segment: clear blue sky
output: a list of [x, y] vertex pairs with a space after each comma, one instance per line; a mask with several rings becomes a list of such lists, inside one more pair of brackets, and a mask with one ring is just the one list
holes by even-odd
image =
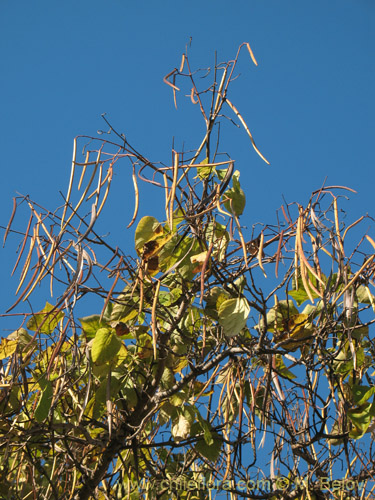
[[[336, 0], [292, 1], [288, 0], [204, 1], [153, 1], [131, 2], [123, 0], [2, 1], [0, 8], [0, 42], [2, 73], [0, 79], [1, 119], [1, 224], [6, 226], [11, 210], [11, 200], [17, 190], [51, 209], [62, 203], [57, 191], [66, 190], [70, 168], [73, 137], [79, 134], [93, 135], [104, 125], [100, 116], [104, 111], [115, 127], [126, 134], [129, 142], [151, 159], [169, 161], [173, 136], [177, 145], [195, 148], [200, 142], [201, 123], [196, 110], [182, 105], [175, 111], [170, 90], [162, 81], [163, 76], [180, 63], [181, 54], [191, 36], [190, 61], [195, 68], [212, 65], [215, 49], [219, 60], [233, 58], [240, 43], [249, 41], [260, 66], [253, 66], [244, 52], [240, 63], [241, 77], [232, 87], [232, 99], [248, 122], [258, 146], [272, 164], [267, 167], [254, 152], [244, 131], [230, 125], [223, 147], [235, 160], [247, 198], [247, 209], [242, 221], [249, 226], [258, 221], [269, 223], [275, 222], [275, 210], [283, 203], [282, 194], [289, 201], [307, 202], [310, 192], [320, 187], [326, 175], [330, 184], [348, 185], [358, 191], [346, 205], [351, 220], [365, 212], [374, 214], [375, 50], [375, 4], [373, 0]], [[121, 176], [105, 215], [110, 234], [124, 250], [132, 245], [133, 238], [124, 230], [133, 209], [133, 192], [130, 177]], [[15, 259], [17, 238], [11, 236], [1, 255], [0, 277], [1, 281], [0, 302], [2, 311], [13, 302], [18, 278], [8, 278]], [[152, 213], [155, 209], [149, 199], [144, 202], [141, 213]], [[1, 332], [11, 327], [3, 319]], [[23, 219], [15, 227], [24, 228]]]

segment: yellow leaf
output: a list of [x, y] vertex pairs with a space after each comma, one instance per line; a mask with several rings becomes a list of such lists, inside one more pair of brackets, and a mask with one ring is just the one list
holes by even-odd
[[0, 344], [0, 359], [2, 359], [6, 358], [10, 356], [16, 351], [18, 343], [18, 340], [11, 340], [7, 338], [3, 338]]

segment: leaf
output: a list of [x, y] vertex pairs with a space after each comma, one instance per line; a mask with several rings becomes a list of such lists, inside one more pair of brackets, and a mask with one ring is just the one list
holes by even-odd
[[9, 340], [9, 338], [4, 338], [1, 340], [0, 347], [0, 360], [8, 357], [12, 355], [16, 350], [18, 345], [18, 341], [17, 339], [13, 339]]
[[280, 376], [285, 378], [291, 380], [295, 379], [296, 377], [286, 366], [283, 359], [282, 355], [278, 354], [275, 357], [275, 364], [277, 372]]
[[213, 243], [213, 250], [212, 255], [216, 257], [220, 262], [225, 258], [226, 250], [230, 240], [230, 237], [228, 232], [224, 226], [215, 221], [209, 223], [206, 230], [206, 237], [207, 241]]
[[204, 297], [206, 302], [205, 311], [209, 316], [216, 320], [218, 319], [218, 311], [220, 304], [226, 300], [230, 299], [230, 295], [227, 291], [222, 288], [218, 287], [214, 287], [208, 291]]
[[91, 315], [81, 318], [79, 318], [83, 332], [86, 334], [87, 338], [91, 338], [95, 336], [96, 332], [101, 328], [106, 327], [107, 325], [106, 321], [100, 321], [100, 316], [98, 315]]
[[34, 331], [39, 331], [42, 333], [48, 334], [52, 333], [60, 320], [64, 317], [63, 311], [57, 312], [54, 306], [46, 302], [45, 307], [40, 311], [32, 316], [27, 323], [27, 329]]
[[105, 328], [100, 328], [96, 333], [93, 343], [91, 352], [93, 363], [103, 364], [112, 360], [120, 350], [122, 343], [118, 337], [113, 329]]
[[[300, 305], [307, 300], [309, 300], [309, 297], [305, 289], [303, 281], [299, 271], [298, 280], [298, 286], [296, 289], [295, 280], [293, 280], [293, 290], [287, 292], [297, 303], [297, 305]], [[307, 269], [308, 277], [311, 282], [316, 289], [319, 289], [319, 282], [311, 272], [309, 269]], [[319, 298], [319, 295], [317, 294], [309, 287], [310, 295], [311, 293], [312, 298]], [[326, 277], [322, 274], [322, 279], [325, 283]]]
[[353, 409], [348, 409], [347, 414], [354, 427], [349, 433], [349, 437], [356, 439], [361, 438], [366, 432], [374, 416], [375, 411], [374, 410], [375, 408], [374, 403], [370, 404], [368, 403]]
[[232, 177], [233, 187], [224, 192], [223, 196], [224, 206], [229, 212], [238, 216], [242, 214], [245, 207], [246, 201], [245, 192], [241, 189], [238, 177], [239, 179], [239, 171], [235, 171]]
[[[194, 449], [207, 459], [213, 462], [215, 462], [219, 457], [222, 445], [222, 440], [219, 434], [211, 431], [207, 423], [207, 430], [203, 429], [204, 437], [197, 442]], [[196, 422], [192, 425], [190, 435], [194, 436], [202, 432], [202, 422]], [[208, 445], [207, 441], [210, 443]]]
[[190, 260], [190, 257], [201, 252], [198, 241], [187, 236], [181, 240], [181, 236], [175, 235], [164, 245], [159, 254], [160, 264], [161, 271], [166, 271], [180, 261], [180, 262], [176, 270], [185, 280], [189, 280], [193, 278], [193, 266]]
[[249, 315], [250, 311], [250, 307], [247, 300], [244, 298], [235, 298], [231, 299], [225, 300], [220, 304], [218, 311], [219, 318], [219, 322], [223, 327], [224, 331], [224, 335], [228, 337], [232, 337], [240, 333], [241, 330], [245, 327], [247, 319]]
[[[86, 408], [85, 413], [88, 417], [96, 419], [100, 419], [102, 418], [106, 408], [107, 396], [107, 379], [105, 378], [100, 384], [95, 393], [94, 397], [90, 401]], [[116, 397], [120, 388], [120, 383], [117, 377], [112, 376], [111, 379], [109, 399], [111, 400]]]
[[51, 406], [53, 394], [53, 390], [51, 381], [43, 379], [45, 380], [38, 382], [42, 385], [45, 385], [36, 408], [34, 415], [35, 420], [40, 423], [48, 417], [49, 411]]
[[157, 219], [151, 216], [144, 216], [139, 222], [135, 232], [135, 247], [138, 252], [142, 249], [145, 244], [159, 235], [163, 233], [162, 225], [157, 221]]
[[[291, 316], [299, 314], [298, 310], [294, 305], [293, 301], [289, 300], [280, 300], [275, 306], [271, 308], [267, 314], [266, 318], [267, 322], [267, 331], [271, 332], [275, 332], [275, 330], [283, 330], [284, 321], [291, 317]], [[261, 320], [260, 325], [262, 329], [263, 323]]]
[[[0, 360], [11, 356], [19, 347], [19, 351], [22, 352], [27, 348], [32, 340], [32, 338], [27, 331], [27, 330], [21, 327], [13, 332], [6, 338], [1, 339], [0, 348]], [[30, 347], [37, 345], [34, 340], [30, 346]]]
[[202, 180], [208, 178], [212, 172], [215, 172], [215, 167], [211, 166], [205, 166], [208, 162], [208, 158], [206, 158], [202, 161], [201, 161], [199, 165], [198, 164], [196, 165], [198, 174], [197, 177]]
[[360, 386], [355, 384], [351, 389], [353, 397], [355, 404], [359, 406], [367, 402], [370, 397], [375, 393], [375, 386], [370, 387], [366, 386]]
[[371, 293], [368, 286], [364, 286], [362, 285], [357, 288], [355, 295], [358, 302], [359, 303], [370, 304], [374, 304], [375, 300], [375, 296]]
[[276, 332], [274, 340], [278, 343], [287, 339], [291, 339], [291, 342], [283, 343], [281, 347], [287, 350], [295, 350], [305, 344], [310, 338], [314, 330], [313, 325], [309, 321], [309, 316], [305, 314], [296, 314], [291, 316], [288, 320], [284, 320], [283, 324], [283, 328], [282, 332]]
[[185, 439], [189, 436], [191, 425], [190, 421], [184, 416], [186, 415], [181, 414], [172, 426], [172, 435], [177, 442], [181, 440]]

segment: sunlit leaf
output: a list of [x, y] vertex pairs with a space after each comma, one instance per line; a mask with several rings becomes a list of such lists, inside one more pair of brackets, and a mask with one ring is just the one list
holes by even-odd
[[86, 334], [87, 338], [91, 338], [95, 336], [96, 332], [101, 328], [106, 327], [107, 325], [106, 321], [100, 321], [100, 315], [92, 315], [81, 318], [78, 318], [81, 324], [83, 332]]
[[181, 440], [185, 439], [189, 436], [191, 425], [190, 421], [184, 416], [186, 415], [181, 414], [177, 419], [172, 426], [172, 435], [177, 442]]
[[244, 298], [234, 298], [223, 301], [220, 305], [218, 311], [219, 318], [219, 322], [223, 327], [224, 333], [227, 337], [231, 337], [239, 334], [246, 324], [246, 322], [250, 312], [250, 307], [247, 300]]
[[112, 360], [120, 350], [122, 342], [117, 336], [113, 329], [105, 328], [100, 328], [96, 333], [93, 343], [91, 352], [92, 358], [95, 363], [102, 364]]
[[4, 338], [1, 340], [0, 347], [0, 359], [2, 359], [6, 358], [10, 356], [16, 351], [18, 345], [18, 341], [17, 339], [9, 340], [8, 338]]
[[139, 222], [135, 232], [135, 247], [137, 251], [140, 251], [146, 243], [155, 238], [159, 235], [163, 233], [162, 227], [155, 217], [149, 216], [144, 216]]
[[278, 354], [278, 355], [275, 356], [275, 366], [278, 374], [281, 376], [290, 380], [296, 379], [296, 375], [295, 375], [287, 368], [285, 364], [282, 356]]
[[199, 165], [197, 165], [197, 169], [198, 175], [196, 176], [200, 179], [204, 179], [208, 178], [211, 174], [211, 173], [215, 171], [215, 167], [211, 166], [205, 166], [208, 162], [208, 158], [205, 158], [205, 159], [201, 161]]
[[362, 437], [366, 432], [375, 414], [375, 408], [374, 403], [372, 404], [367, 403], [362, 405], [357, 408], [352, 409], [348, 409], [347, 414], [354, 427], [350, 432], [349, 436], [355, 439]]
[[282, 330], [279, 332], [275, 333], [275, 342], [278, 343], [287, 339], [291, 339], [291, 342], [287, 342], [282, 344], [283, 349], [290, 350], [294, 350], [301, 346], [306, 345], [306, 343], [311, 337], [314, 330], [313, 325], [309, 321], [309, 316], [305, 314], [296, 314], [289, 317], [289, 319], [283, 321]]
[[375, 297], [370, 291], [368, 287], [362, 285], [357, 288], [355, 293], [357, 301], [360, 303], [369, 304], [373, 304], [375, 301]]
[[223, 195], [224, 206], [229, 212], [238, 216], [242, 214], [245, 207], [246, 201], [245, 193], [240, 186], [239, 179], [239, 171], [235, 171], [232, 177], [233, 187], [225, 191]]
[[53, 305], [52, 305], [47, 302], [46, 303], [45, 307], [40, 311], [32, 316], [27, 323], [27, 329], [34, 331], [39, 331], [42, 333], [49, 334], [53, 332], [57, 325], [60, 320], [64, 317], [64, 313], [62, 311], [58, 312]]
[[[279, 300], [277, 305], [271, 308], [267, 314], [266, 318], [267, 320], [267, 331], [272, 332], [276, 330], [282, 330], [285, 328], [283, 327], [285, 320], [291, 317], [299, 314], [298, 310], [295, 306], [292, 300]], [[262, 320], [259, 327], [263, 327], [263, 322]]]

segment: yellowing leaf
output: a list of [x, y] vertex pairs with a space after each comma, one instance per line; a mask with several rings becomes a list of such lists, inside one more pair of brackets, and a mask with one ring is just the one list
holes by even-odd
[[250, 311], [250, 307], [247, 300], [244, 298], [234, 298], [232, 299], [224, 300], [220, 305], [218, 309], [219, 322], [223, 327], [224, 331], [224, 335], [228, 337], [232, 337], [240, 333], [241, 330], [245, 327], [247, 319], [249, 315]]
[[187, 418], [183, 415], [179, 415], [177, 421], [173, 424], [172, 429], [172, 435], [177, 442], [183, 439], [185, 439], [189, 436], [191, 424]]
[[10, 356], [16, 351], [18, 343], [18, 339], [12, 339], [4, 338], [1, 340], [0, 347], [0, 360], [6, 358]]
[[64, 317], [64, 313], [60, 311], [55, 310], [55, 307], [47, 302], [46, 303], [45, 307], [40, 311], [32, 316], [27, 323], [27, 327], [29, 330], [36, 331], [38, 330], [42, 333], [48, 334], [52, 333], [60, 320]]
[[91, 353], [92, 357], [94, 363], [103, 364], [112, 360], [116, 356], [120, 349], [122, 344], [121, 340], [117, 336], [114, 330], [107, 328], [100, 328], [96, 333], [95, 337], [93, 341]]
[[140, 251], [146, 243], [153, 239], [155, 239], [158, 235], [162, 234], [163, 230], [160, 224], [157, 219], [151, 216], [144, 216], [139, 222], [135, 232], [135, 247], [137, 251]]
[[94, 337], [96, 333], [99, 329], [107, 326], [107, 324], [104, 320], [100, 321], [100, 316], [98, 315], [92, 315], [81, 318], [78, 318], [81, 324], [83, 332], [85, 333], [88, 338], [90, 338]]
[[205, 158], [200, 164], [196, 164], [198, 174], [197, 177], [201, 179], [204, 179], [209, 177], [212, 172], [215, 172], [215, 167], [211, 166], [206, 166], [208, 163], [208, 158]]
[[306, 314], [296, 314], [291, 316], [288, 320], [284, 320], [283, 325], [283, 331], [275, 333], [275, 341], [278, 343], [287, 339], [290, 338], [292, 342], [287, 342], [282, 344], [282, 348], [289, 350], [294, 350], [303, 345], [310, 339], [313, 332], [313, 325], [308, 321], [310, 317]]
[[239, 179], [239, 171], [236, 171], [232, 177], [233, 187], [224, 192], [223, 197], [224, 206], [229, 212], [238, 216], [242, 214], [245, 207], [246, 201], [245, 193], [240, 186]]

